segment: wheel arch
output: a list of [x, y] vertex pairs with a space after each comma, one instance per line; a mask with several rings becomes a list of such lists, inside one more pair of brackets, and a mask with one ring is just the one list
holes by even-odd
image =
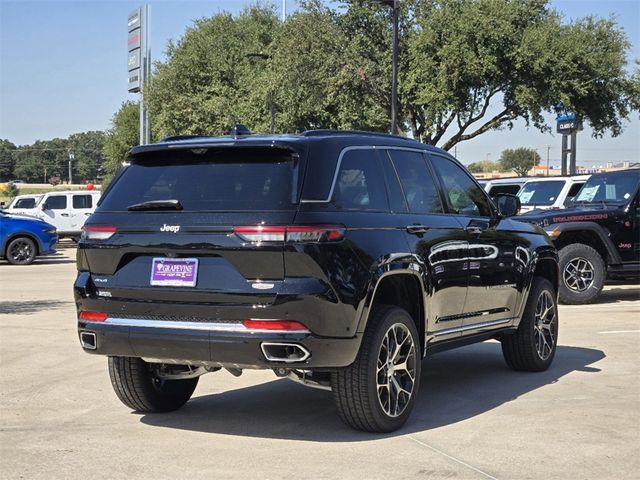
[[559, 266], [557, 260], [549, 257], [545, 257], [538, 260], [534, 268], [533, 276], [536, 276], [544, 278], [550, 281], [554, 288], [557, 296], [559, 288]]
[[20, 231], [13, 233], [6, 238], [1, 250], [2, 256], [6, 258], [7, 250], [10, 243], [17, 238], [26, 237], [33, 241], [35, 245], [36, 249], [36, 256], [40, 255], [41, 247], [40, 241], [37, 236], [29, 232]]
[[531, 260], [527, 269], [527, 273], [524, 277], [523, 292], [520, 298], [519, 304], [516, 310], [517, 313], [515, 317], [514, 326], [518, 326], [524, 312], [531, 290], [534, 278], [537, 276], [550, 280], [555, 289], [556, 297], [559, 291], [560, 274], [558, 256], [556, 248], [549, 244], [544, 246], [540, 246], [534, 250]]
[[546, 229], [554, 231], [558, 231], [559, 235], [554, 240], [554, 244], [558, 250], [569, 244], [580, 243], [590, 246], [596, 250], [603, 259], [608, 264], [621, 262], [620, 257], [615, 247], [607, 235], [603, 227], [592, 222], [576, 222], [569, 224], [559, 224], [551, 225]]
[[368, 300], [358, 326], [358, 332], [365, 332], [371, 312], [375, 306], [384, 304], [397, 306], [404, 309], [410, 315], [414, 322], [419, 335], [420, 345], [423, 349], [425, 338], [425, 310], [424, 287], [422, 279], [417, 271], [401, 269], [387, 272], [379, 276], [370, 290], [371, 294]]

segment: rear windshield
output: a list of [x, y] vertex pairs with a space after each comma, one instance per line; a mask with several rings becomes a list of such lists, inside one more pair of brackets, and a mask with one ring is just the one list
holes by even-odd
[[546, 206], [553, 205], [557, 199], [566, 181], [531, 181], [526, 183], [522, 189], [518, 194], [522, 205], [539, 205]]
[[297, 164], [289, 152], [245, 150], [233, 150], [197, 154], [187, 151], [173, 151], [150, 154], [150, 158], [136, 159], [125, 170], [100, 203], [99, 211], [124, 211], [130, 206], [146, 202], [166, 200], [178, 200], [185, 211], [274, 211], [295, 209], [296, 191]]

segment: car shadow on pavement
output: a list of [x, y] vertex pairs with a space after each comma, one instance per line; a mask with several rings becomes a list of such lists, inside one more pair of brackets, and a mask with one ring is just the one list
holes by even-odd
[[28, 300], [26, 301], [0, 301], [0, 314], [31, 314], [46, 310], [53, 310], [72, 303], [67, 301], [49, 300]]
[[[406, 425], [398, 431], [381, 437], [389, 437], [422, 431], [456, 423], [480, 415], [541, 387], [559, 381], [566, 375], [575, 371], [597, 373], [600, 369], [589, 366], [606, 357], [601, 350], [564, 346], [558, 346], [555, 360], [548, 371], [535, 373], [511, 371], [504, 362], [498, 342], [487, 342], [428, 357], [423, 363], [419, 397], [413, 412]], [[236, 390], [193, 398], [181, 410], [166, 414], [149, 414], [141, 416], [141, 422], [148, 425], [218, 434], [325, 442], [341, 442], [375, 440], [382, 436], [355, 431], [341, 423], [330, 392], [305, 387], [285, 379], [277, 379], [271, 382]]]
[[640, 300], [640, 288], [608, 288], [603, 290], [600, 295], [594, 303], [597, 304], [602, 304], [618, 302], [623, 301], [633, 301]]
[[37, 265], [50, 265], [65, 264], [76, 263], [76, 259], [71, 259], [67, 257], [61, 256], [63, 257], [45, 257], [37, 258], [32, 265], [36, 266]]

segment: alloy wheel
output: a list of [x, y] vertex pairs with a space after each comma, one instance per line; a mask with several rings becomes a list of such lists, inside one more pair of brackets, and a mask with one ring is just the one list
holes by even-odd
[[557, 326], [557, 317], [554, 299], [549, 291], [543, 290], [540, 295], [536, 304], [534, 328], [535, 344], [538, 355], [541, 360], [546, 360], [551, 354], [555, 346]]
[[24, 240], [17, 240], [12, 243], [9, 254], [13, 260], [17, 263], [22, 263], [26, 262], [31, 258], [33, 253], [32, 246], [28, 241]]
[[378, 355], [376, 377], [377, 375], [377, 394], [380, 405], [385, 413], [391, 417], [398, 417], [403, 413], [409, 403], [414, 390], [417, 358], [416, 348], [409, 329], [404, 324], [396, 323], [388, 329], [382, 340]]
[[581, 257], [577, 257], [568, 262], [565, 267], [563, 273], [563, 279], [566, 286], [573, 291], [582, 292], [592, 286], [594, 279], [594, 266], [586, 259]]

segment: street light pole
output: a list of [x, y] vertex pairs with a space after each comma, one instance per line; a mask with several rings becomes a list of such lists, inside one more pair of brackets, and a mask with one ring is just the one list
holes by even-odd
[[391, 134], [398, 134], [397, 121], [398, 111], [397, 90], [398, 56], [399, 16], [400, 0], [371, 0], [372, 2], [385, 5], [392, 9], [393, 34], [392, 43], [392, 77], [391, 100]]
[[547, 157], [546, 172], [546, 176], [549, 176], [549, 154], [551, 147], [552, 146], [547, 146]]
[[73, 161], [75, 157], [73, 153], [69, 151], [68, 156], [68, 181], [70, 185], [72, 182], [72, 161]]
[[399, 12], [399, 0], [393, 0], [393, 30], [392, 75], [392, 93], [391, 116], [392, 116], [391, 123], [391, 134], [397, 134], [397, 81], [398, 59], [398, 46]]

